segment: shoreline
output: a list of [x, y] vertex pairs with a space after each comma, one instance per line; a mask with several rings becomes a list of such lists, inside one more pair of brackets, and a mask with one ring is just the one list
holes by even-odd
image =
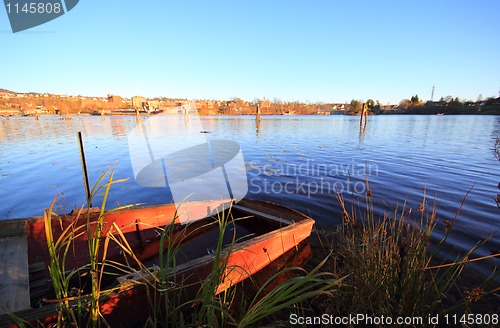
[[[0, 108], [0, 118], [21, 117], [56, 117], [65, 118], [97, 116], [114, 116], [135, 117], [138, 115], [132, 112], [126, 113], [118, 111], [114, 112], [106, 112], [103, 114], [99, 114], [86, 112], [82, 113], [69, 113], [65, 114], [45, 113], [24, 115], [10, 111], [5, 111]], [[368, 116], [412, 116], [410, 115], [419, 116], [485, 116], [487, 115], [496, 116], [500, 115], [500, 109], [493, 111], [462, 113], [429, 113], [407, 112], [389, 112], [374, 114], [372, 113]], [[260, 114], [261, 117], [307, 117], [305, 116], [311, 117], [315, 116], [324, 117], [334, 116], [335, 117], [345, 116], [354, 117], [359, 117], [362, 115], [340, 114]], [[252, 114], [237, 114], [233, 115], [227, 114], [199, 114], [200, 117], [255, 117], [258, 115]], [[158, 115], [165, 116], [182, 116], [183, 114], [166, 113], [162, 111], [155, 113], [147, 113], [142, 111], [138, 113], [141, 117], [145, 117]]]

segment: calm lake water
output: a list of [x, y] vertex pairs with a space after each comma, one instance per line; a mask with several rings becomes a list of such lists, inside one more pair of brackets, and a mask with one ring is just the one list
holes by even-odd
[[[346, 116], [263, 116], [258, 127], [254, 117], [201, 117], [201, 130], [208, 132], [200, 134], [208, 140], [233, 140], [241, 146], [250, 197], [275, 201], [309, 214], [323, 227], [333, 227], [341, 223], [341, 210], [336, 198], [338, 192], [342, 192], [348, 204], [357, 203], [363, 204], [368, 182], [373, 194], [374, 208], [378, 213], [391, 212], [405, 204], [416, 213], [425, 191], [429, 202], [436, 198], [438, 218], [452, 220], [466, 194], [472, 187], [449, 240], [450, 253], [466, 250], [500, 228], [500, 212], [493, 199], [498, 191], [500, 162], [494, 157], [493, 149], [496, 139], [500, 134], [500, 116], [371, 116], [365, 131], [360, 131], [359, 118]], [[112, 186], [108, 207], [132, 203], [157, 204], [172, 201], [172, 196], [168, 188], [143, 187], [136, 182], [129, 152], [129, 135], [138, 125], [134, 117], [75, 117], [71, 120], [61, 120], [57, 117], [43, 117], [37, 121], [32, 118], [3, 118], [0, 123], [0, 219], [25, 217], [42, 214], [43, 209], [48, 207], [56, 194], [60, 195], [56, 204], [59, 211], [69, 212], [75, 206], [80, 206], [86, 201], [76, 132], [82, 131], [91, 185], [114, 163], [115, 178], [130, 178], [125, 182]], [[186, 124], [185, 118], [173, 116], [157, 116], [156, 120], [166, 127], [161, 133], [161, 140], [167, 145], [179, 145], [188, 137], [183, 135]], [[500, 237], [497, 233], [476, 255], [488, 255], [491, 250], [500, 250]], [[484, 272], [498, 260], [492, 260], [478, 270]], [[155, 131], [150, 131], [149, 138], [154, 138]], [[437, 230], [437, 236], [442, 229], [441, 224]]]

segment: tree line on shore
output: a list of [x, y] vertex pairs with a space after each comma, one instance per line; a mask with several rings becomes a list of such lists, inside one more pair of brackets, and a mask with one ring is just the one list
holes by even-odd
[[[229, 100], [193, 100], [200, 115], [254, 115], [258, 112], [262, 115], [314, 115], [321, 114], [325, 115], [334, 114], [361, 115], [364, 103], [371, 114], [500, 114], [500, 98], [491, 97], [484, 99], [480, 95], [477, 101], [467, 101], [451, 96], [443, 97], [438, 101], [422, 101], [417, 94], [408, 99], [402, 99], [398, 105], [383, 105], [377, 100], [369, 99], [365, 101], [353, 99], [350, 103], [317, 103], [293, 101], [283, 101], [279, 99], [269, 100], [265, 98], [246, 101], [239, 98], [233, 98]], [[28, 94], [22, 97], [18, 95], [0, 97], [0, 109], [18, 110], [22, 112], [34, 111], [38, 109], [38, 113], [57, 114], [95, 113], [103, 110], [110, 111], [120, 109], [134, 109], [135, 105], [131, 101], [125, 100], [118, 102], [109, 101], [105, 98], [63, 97], [55, 95], [47, 97], [34, 97]], [[164, 98], [149, 99], [158, 104], [159, 109], [166, 109], [184, 106], [192, 101], [186, 99]]]
[[490, 97], [483, 100], [482, 95], [479, 96], [477, 101], [465, 100], [461, 100], [457, 97], [448, 96], [446, 97], [441, 97], [439, 101], [429, 101], [425, 102], [420, 99], [418, 95], [414, 95], [409, 99], [404, 99], [400, 101], [399, 105], [395, 106], [389, 110], [382, 108], [379, 102], [369, 99], [365, 102], [353, 99], [349, 105], [347, 113], [353, 115], [358, 115], [362, 112], [363, 102], [367, 106], [369, 111], [374, 114], [496, 114], [500, 114], [500, 97], [496, 98]]

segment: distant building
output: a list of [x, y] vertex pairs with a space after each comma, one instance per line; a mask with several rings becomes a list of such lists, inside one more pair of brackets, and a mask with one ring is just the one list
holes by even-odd
[[132, 97], [132, 107], [138, 109], [142, 109], [143, 107], [143, 103], [147, 102], [147, 99], [141, 96], [136, 96]]
[[122, 103], [122, 98], [120, 96], [108, 94], [108, 102], [113, 103]]

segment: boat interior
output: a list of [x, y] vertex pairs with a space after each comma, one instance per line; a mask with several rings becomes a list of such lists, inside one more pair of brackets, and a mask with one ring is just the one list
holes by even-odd
[[[163, 265], [173, 268], [216, 252], [220, 235], [224, 236], [221, 243], [223, 248], [233, 244], [237, 244], [279, 229], [302, 219], [301, 215], [292, 210], [274, 207], [265, 203], [244, 200], [226, 210], [187, 224], [170, 226], [165, 234], [167, 236], [163, 244], [164, 263], [168, 262], [167, 257], [171, 255], [167, 250], [174, 248], [175, 260]], [[128, 244], [137, 257], [127, 256], [116, 242], [110, 242], [108, 253], [121, 254], [119, 258], [113, 258], [112, 261], [124, 264], [123, 270], [117, 270], [115, 264], [108, 266], [102, 280], [103, 285], [117, 285], [117, 276], [127, 276], [126, 270], [134, 270], [140, 267], [151, 267], [158, 266], [160, 262], [159, 252], [163, 227], [137, 230], [123, 234]], [[36, 273], [45, 267], [42, 262], [30, 266], [30, 290], [31, 306], [36, 307], [44, 303], [44, 300], [53, 297], [51, 284], [46, 275]], [[71, 281], [71, 285], [78, 289], [84, 294], [90, 291], [90, 276], [88, 267], [82, 267]], [[220, 228], [220, 221], [227, 221], [227, 227], [222, 234]], [[73, 268], [68, 268], [69, 273]]]

